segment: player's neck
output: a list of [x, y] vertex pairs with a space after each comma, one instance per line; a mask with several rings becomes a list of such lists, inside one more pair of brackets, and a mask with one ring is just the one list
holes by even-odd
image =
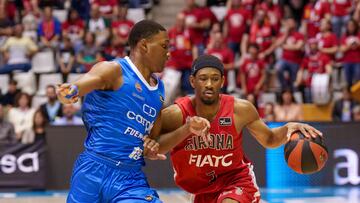
[[195, 98], [194, 102], [196, 103], [194, 105], [197, 116], [199, 116], [205, 118], [211, 122], [216, 116], [220, 108], [220, 98], [212, 104], [208, 105], [203, 103], [200, 98]]
[[142, 75], [144, 78], [148, 83], [149, 84], [151, 84], [151, 78], [152, 72], [151, 72], [149, 67], [146, 66], [143, 60], [143, 56], [142, 58], [139, 54], [133, 53], [135, 54], [130, 54], [129, 59], [130, 57], [130, 59]]

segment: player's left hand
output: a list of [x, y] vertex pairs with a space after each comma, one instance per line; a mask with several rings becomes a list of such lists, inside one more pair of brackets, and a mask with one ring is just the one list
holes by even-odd
[[159, 154], [158, 152], [160, 144], [155, 141], [155, 140], [150, 138], [147, 136], [145, 136], [144, 139], [144, 145], [143, 143], [144, 149], [144, 157], [145, 157], [151, 160], [165, 160], [167, 157], [163, 154]]
[[294, 122], [290, 122], [286, 124], [286, 125], [288, 129], [287, 135], [287, 139], [289, 140], [292, 133], [299, 130], [303, 134], [308, 138], [316, 138], [317, 136], [321, 136], [323, 135], [322, 132], [321, 132], [313, 127], [307, 124]]

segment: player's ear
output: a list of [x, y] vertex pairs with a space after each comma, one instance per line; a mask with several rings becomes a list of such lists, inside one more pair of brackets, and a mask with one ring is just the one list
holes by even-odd
[[147, 40], [145, 39], [141, 39], [138, 43], [138, 45], [140, 48], [141, 53], [146, 53], [148, 50], [147, 44]]
[[195, 77], [192, 75], [190, 75], [189, 80], [191, 85], [194, 90], [195, 87]]
[[221, 78], [221, 88], [223, 88], [225, 80], [225, 76], [223, 75]]

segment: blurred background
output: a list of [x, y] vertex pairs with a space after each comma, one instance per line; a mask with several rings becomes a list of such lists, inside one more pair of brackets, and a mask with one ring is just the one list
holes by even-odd
[[[258, 110], [261, 117], [271, 127], [275, 127], [287, 121], [298, 121], [309, 122], [324, 132], [329, 152], [329, 161], [321, 172], [311, 175], [299, 175], [289, 169], [284, 161], [283, 148], [264, 150], [246, 131], [244, 135], [244, 149], [253, 163], [264, 202], [300, 203], [305, 202], [340, 202], [353, 203], [360, 202], [360, 168], [359, 164], [360, 146], [360, 44], [360, 0], [167, 0], [0, 0], [0, 198], [0, 202], [65, 202], [72, 166], [76, 157], [83, 149], [82, 143], [86, 136], [81, 117], [81, 101], [73, 105], [62, 105], [56, 98], [55, 85], [76, 80], [89, 70], [94, 63], [128, 55], [127, 37], [132, 26], [141, 19], [153, 19], [168, 28], [170, 40], [170, 59], [161, 75], [166, 87], [166, 106], [172, 104], [177, 97], [194, 94], [188, 80], [193, 59], [206, 53], [217, 57], [224, 62], [226, 82], [222, 92], [251, 101]], [[158, 190], [164, 202], [189, 202], [190, 196], [174, 185], [171, 163], [167, 161], [149, 161], [145, 168], [150, 184]]]

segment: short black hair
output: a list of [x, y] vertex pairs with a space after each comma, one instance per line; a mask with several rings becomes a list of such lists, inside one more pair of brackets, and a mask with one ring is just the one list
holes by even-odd
[[166, 31], [166, 30], [163, 26], [156, 22], [149, 20], [142, 20], [134, 25], [129, 34], [128, 41], [130, 48], [134, 48], [141, 39], [146, 39], [153, 36], [157, 34], [161, 31]]

